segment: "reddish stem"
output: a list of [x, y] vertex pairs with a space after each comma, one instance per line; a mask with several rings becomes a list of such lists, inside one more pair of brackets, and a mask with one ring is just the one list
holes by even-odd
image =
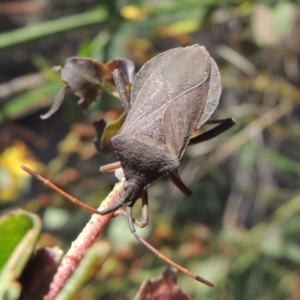
[[[99, 236], [104, 229], [108, 224], [113, 217], [115, 213], [111, 213], [103, 216], [94, 214], [90, 220], [77, 238], [72, 244], [71, 247], [64, 257], [56, 273], [50, 286], [50, 289], [48, 293], [44, 298], [44, 300], [54, 300], [78, 266], [83, 257], [85, 252]], [[105, 201], [105, 205], [110, 206], [114, 205], [116, 201], [120, 198], [123, 190], [123, 184], [117, 184], [112, 192], [108, 196]]]

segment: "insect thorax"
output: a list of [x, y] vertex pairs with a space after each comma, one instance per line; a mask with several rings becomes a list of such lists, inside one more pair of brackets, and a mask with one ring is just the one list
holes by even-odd
[[165, 144], [141, 134], [119, 134], [112, 138], [112, 144], [117, 155], [120, 161], [125, 175], [126, 181], [136, 183], [142, 187], [145, 187], [162, 176], [167, 174], [178, 167], [179, 163], [178, 157], [173, 153], [170, 150]]

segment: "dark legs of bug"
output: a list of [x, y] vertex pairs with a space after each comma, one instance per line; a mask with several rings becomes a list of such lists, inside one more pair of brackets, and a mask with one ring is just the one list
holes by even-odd
[[176, 168], [175, 170], [174, 170], [168, 174], [168, 177], [173, 183], [181, 192], [187, 196], [191, 196], [192, 192], [188, 189], [180, 177]]
[[[148, 197], [147, 191], [148, 190], [144, 189], [141, 197], [142, 205], [141, 220], [139, 221], [134, 219], [132, 215], [132, 209], [134, 205], [136, 202], [136, 200], [127, 203], [126, 212], [125, 210], [119, 208], [124, 204], [125, 201], [120, 201], [113, 206], [110, 207], [106, 209], [97, 212], [100, 214], [103, 215], [116, 211], [114, 215], [122, 215], [126, 217], [130, 231], [136, 236], [136, 231], [134, 225], [134, 224], [142, 228], [146, 227], [148, 225], [149, 219]], [[123, 199], [127, 199], [125, 198], [120, 198]]]
[[142, 203], [142, 207], [141, 220], [139, 221], [134, 219], [132, 215], [132, 207], [134, 206], [135, 202], [129, 203], [128, 204], [126, 208], [126, 212], [122, 209], [117, 210], [115, 214], [116, 215], [121, 215], [126, 217], [127, 219], [130, 230], [132, 233], [136, 231], [135, 230], [134, 224], [141, 228], [143, 228], [147, 226], [149, 221], [149, 216], [148, 199], [148, 195], [146, 190], [143, 190], [143, 193], [141, 199]]
[[[220, 124], [210, 130], [199, 135], [193, 138], [189, 141], [188, 145], [192, 145], [206, 141], [215, 137], [226, 131], [234, 125], [235, 123], [234, 119], [230, 118], [228, 119], [214, 120], [210, 120], [205, 124]], [[192, 193], [186, 186], [180, 177], [178, 173], [177, 169], [168, 174], [168, 177], [181, 192], [187, 196], [190, 196]]]
[[118, 69], [117, 69], [113, 71], [113, 75], [117, 90], [121, 100], [124, 107], [127, 112], [129, 111], [131, 107], [130, 100], [129, 96], [126, 90], [126, 85], [125, 78], [122, 72]]
[[141, 197], [142, 203], [142, 207], [141, 220], [139, 221], [135, 220], [132, 216], [132, 209], [135, 203], [128, 203], [128, 204], [126, 208], [126, 215], [130, 231], [133, 233], [135, 230], [134, 224], [135, 224], [141, 228], [143, 228], [147, 226], [149, 221], [149, 214], [148, 199], [148, 195], [146, 190], [143, 190], [142, 199]]
[[113, 212], [121, 207], [125, 202], [126, 201], [122, 201], [122, 197], [116, 204], [112, 206], [97, 212], [101, 215], [105, 215], [110, 213]]
[[226, 131], [231, 128], [235, 124], [235, 120], [231, 118], [227, 119], [215, 120], [210, 120], [205, 124], [219, 124], [219, 125], [197, 136], [193, 138], [189, 141], [188, 145], [192, 145], [206, 141], [215, 137]]

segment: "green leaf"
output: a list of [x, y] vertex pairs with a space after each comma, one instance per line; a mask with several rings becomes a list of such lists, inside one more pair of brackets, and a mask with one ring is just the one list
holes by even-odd
[[107, 10], [103, 8], [98, 8], [88, 12], [58, 19], [28, 26], [6, 33], [0, 34], [0, 48], [1, 50], [24, 43], [41, 38], [44, 38], [56, 34], [80, 28], [91, 25], [98, 24], [107, 20], [108, 16]]
[[0, 244], [0, 265], [1, 269], [0, 278], [0, 299], [18, 299], [21, 290], [21, 286], [17, 281], [33, 252], [38, 238], [41, 231], [41, 221], [37, 215], [21, 210], [17, 210], [1, 217], [0, 222], [0, 237], [1, 235]]

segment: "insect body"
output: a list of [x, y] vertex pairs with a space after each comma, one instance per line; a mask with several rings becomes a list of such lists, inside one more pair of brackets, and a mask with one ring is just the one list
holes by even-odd
[[[118, 134], [112, 138], [112, 144], [119, 162], [104, 166], [99, 169], [103, 172], [110, 172], [122, 167], [125, 176], [124, 191], [116, 205], [100, 211], [92, 208], [64, 192], [47, 180], [26, 167], [21, 167], [27, 172], [51, 187], [75, 203], [92, 212], [103, 215], [113, 212], [127, 216], [129, 227], [133, 235], [150, 250], [166, 262], [184, 273], [209, 286], [214, 286], [210, 282], [182, 267], [163, 255], [136, 233], [134, 224], [144, 228], [148, 223], [148, 199], [146, 189], [148, 185], [165, 175], [186, 195], [191, 195], [190, 191], [181, 180], [177, 170], [181, 158], [187, 146], [205, 141], [214, 137], [225, 131], [234, 125], [234, 119], [227, 119], [211, 121], [209, 119], [218, 104], [221, 91], [220, 76], [216, 64], [204, 47], [195, 45], [185, 48], [176, 48], [158, 55], [144, 65], [134, 79], [130, 100], [127, 95], [125, 80], [120, 70], [115, 70], [113, 74], [118, 92], [128, 115]], [[140, 222], [132, 218], [132, 207], [140, 197], [142, 201], [142, 217]], [[195, 130], [205, 123], [218, 124], [215, 128], [195, 137], [191, 138]], [[126, 202], [126, 212], [119, 209]]]
[[[188, 144], [192, 144], [206, 140], [215, 136], [231, 127], [235, 122], [231, 119], [221, 120], [213, 123], [222, 123], [209, 131], [191, 140], [192, 132], [208, 121], [218, 104], [221, 91], [220, 75], [216, 64], [204, 47], [196, 45], [184, 48], [177, 48], [161, 53], [145, 64], [134, 78], [130, 100], [125, 92], [125, 84], [121, 72], [117, 69], [113, 73], [117, 88], [124, 106], [128, 111], [128, 115], [118, 134], [112, 138], [112, 145], [120, 162], [105, 166], [99, 169], [103, 172], [112, 171], [121, 166], [123, 169], [126, 181], [123, 194], [118, 204], [99, 213], [105, 214], [115, 210], [127, 202], [127, 215], [131, 231], [135, 231], [132, 223], [131, 208], [137, 199], [141, 198], [147, 186], [166, 174], [180, 190], [187, 195], [192, 194], [180, 179], [177, 169], [180, 160]], [[142, 220], [142, 227], [148, 221]]]

